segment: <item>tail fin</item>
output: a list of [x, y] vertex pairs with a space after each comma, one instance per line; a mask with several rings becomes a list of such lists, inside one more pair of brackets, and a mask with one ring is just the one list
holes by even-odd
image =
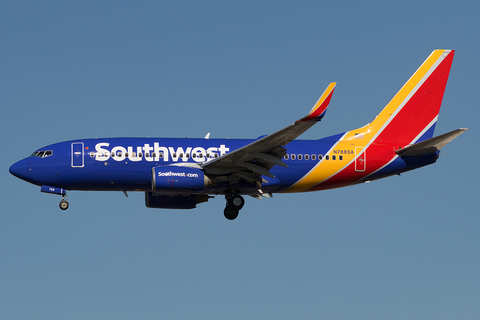
[[435, 50], [431, 54], [372, 122], [365, 127], [354, 130], [356, 134], [366, 138], [370, 138], [370, 142], [374, 142], [380, 144], [393, 144], [401, 147], [431, 138], [435, 127], [454, 54], [454, 50]]

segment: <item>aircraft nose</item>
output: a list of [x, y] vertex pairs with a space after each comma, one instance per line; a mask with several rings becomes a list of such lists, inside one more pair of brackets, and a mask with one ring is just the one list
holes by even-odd
[[12, 165], [11, 166], [9, 169], [9, 172], [13, 175], [21, 179], [25, 179], [26, 171], [26, 165], [24, 160], [20, 160]]

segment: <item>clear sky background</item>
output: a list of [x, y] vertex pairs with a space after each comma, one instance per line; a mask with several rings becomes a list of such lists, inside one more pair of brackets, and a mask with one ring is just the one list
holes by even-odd
[[[0, 129], [3, 154], [0, 158], [1, 207], [0, 222], [0, 319], [480, 319], [480, 238], [478, 125], [480, 3], [469, 1], [256, 1], [1, 1], [0, 6]], [[339, 82], [324, 120], [301, 137], [312, 140], [362, 126], [372, 120], [435, 48], [457, 50], [436, 129], [436, 135], [466, 126], [471, 129], [444, 148], [436, 165], [360, 186], [306, 194], [284, 194], [260, 201], [249, 197], [237, 220], [228, 222], [223, 216], [225, 200], [219, 196], [193, 210], [157, 210], [144, 207], [144, 193], [130, 193], [128, 199], [120, 192], [69, 192], [70, 208], [64, 212], [57, 207], [61, 196], [40, 193], [40, 188], [17, 179], [8, 172], [9, 166], [44, 145], [71, 139], [120, 136], [185, 137], [240, 138], [254, 138], [281, 129], [307, 113], [330, 81]]]

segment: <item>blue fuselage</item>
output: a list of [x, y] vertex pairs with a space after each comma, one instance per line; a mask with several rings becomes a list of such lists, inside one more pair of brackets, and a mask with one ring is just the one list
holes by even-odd
[[[200, 139], [158, 138], [107, 138], [105, 139], [88, 139], [67, 141], [50, 145], [40, 149], [35, 153], [51, 151], [47, 157], [44, 153], [39, 156], [33, 155], [17, 162], [10, 169], [13, 174], [31, 183], [38, 185], [47, 185], [70, 190], [92, 190], [147, 191], [152, 190], [152, 168], [158, 166], [200, 164], [246, 145], [255, 140], [245, 139]], [[338, 137], [335, 136], [320, 140], [300, 140], [291, 142], [288, 148], [289, 154], [296, 154], [295, 160], [283, 160], [288, 164], [288, 168], [276, 166], [271, 169], [276, 178], [263, 177], [269, 182], [265, 186], [265, 192], [279, 192], [287, 188], [311, 170], [319, 162], [319, 156], [327, 153]], [[223, 194], [227, 185], [223, 183], [219, 183], [214, 186], [206, 189], [204, 193]], [[297, 155], [302, 155], [301, 161]], [[243, 188], [251, 188], [247, 185]]]

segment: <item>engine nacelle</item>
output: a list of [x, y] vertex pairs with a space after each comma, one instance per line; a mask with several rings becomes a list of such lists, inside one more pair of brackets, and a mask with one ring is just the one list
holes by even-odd
[[195, 208], [198, 203], [207, 202], [210, 197], [207, 195], [198, 194], [200, 195], [192, 194], [168, 194], [157, 192], [151, 192], [147, 191], [145, 194], [145, 201], [146, 207], [153, 208], [178, 209], [190, 209]]
[[152, 190], [167, 193], [176, 193], [183, 192], [187, 193], [204, 191], [205, 187], [213, 185], [215, 183], [206, 176], [202, 170], [197, 168], [182, 167], [176, 166], [160, 166], [152, 168]]

